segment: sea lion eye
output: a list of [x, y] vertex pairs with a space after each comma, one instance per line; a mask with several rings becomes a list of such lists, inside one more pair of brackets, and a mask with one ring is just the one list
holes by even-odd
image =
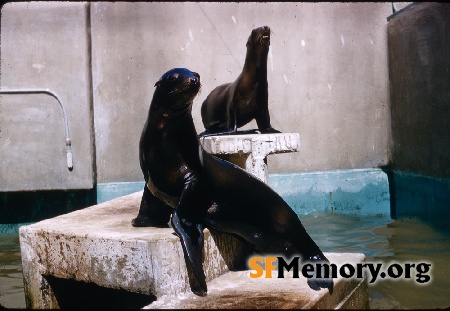
[[175, 81], [177, 79], [179, 75], [178, 73], [175, 73], [173, 74], [168, 77], [168, 81], [171, 82]]

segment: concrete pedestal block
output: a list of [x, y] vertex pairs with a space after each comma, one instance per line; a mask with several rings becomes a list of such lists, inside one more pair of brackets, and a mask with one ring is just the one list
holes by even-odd
[[[212, 307], [217, 308], [230, 306], [239, 301], [253, 301], [263, 308], [281, 307], [284, 302], [288, 307], [294, 303], [281, 297], [294, 297], [298, 307], [313, 308], [343, 305], [348, 308], [352, 302], [358, 308], [368, 302], [366, 284], [349, 280], [336, 280], [334, 293], [330, 296], [326, 290], [316, 292], [307, 287], [305, 278], [295, 279], [273, 279], [267, 283], [265, 279], [249, 279], [248, 271], [230, 272], [234, 266], [242, 265], [242, 259], [248, 250], [240, 241], [228, 235], [205, 230], [204, 269], [208, 285], [208, 297], [198, 297], [191, 293], [181, 243], [172, 228], [136, 228], [131, 226], [131, 221], [138, 213], [142, 192], [136, 193], [30, 225], [22, 226], [19, 230], [27, 308], [59, 308], [68, 307], [77, 308], [81, 305], [91, 307], [109, 307], [114, 298], [117, 302], [112, 307], [129, 299], [122, 299], [118, 292], [136, 293], [148, 298], [136, 304], [126, 304], [124, 308], [135, 308], [139, 307], [158, 308]], [[328, 259], [336, 263], [351, 263], [363, 260], [363, 254], [327, 254]], [[93, 293], [92, 287], [83, 284], [94, 285], [101, 289], [113, 289], [102, 296]], [[92, 294], [84, 305], [79, 301]], [[270, 297], [279, 297], [276, 303], [272, 303]], [[363, 298], [349, 299], [356, 293]], [[66, 281], [71, 283], [71, 287], [63, 287]], [[102, 292], [96, 289], [96, 293]]]
[[243, 168], [267, 184], [268, 178], [268, 174], [267, 170], [266, 157], [270, 154], [293, 152], [299, 151], [300, 145], [300, 138], [298, 133], [279, 133], [275, 134], [259, 134], [237, 135], [211, 136], [200, 138], [200, 142], [206, 151], [219, 157], [229, 161]]
[[[19, 228], [27, 308], [59, 308], [58, 300], [48, 281], [48, 276], [96, 284], [103, 287], [119, 289], [158, 297], [162, 295], [173, 295], [190, 290], [182, 248], [178, 238], [172, 228], [136, 228], [131, 226], [131, 221], [138, 213], [142, 192], [115, 199], [101, 204]], [[229, 270], [222, 258], [211, 234], [205, 229], [204, 268], [207, 282]]]

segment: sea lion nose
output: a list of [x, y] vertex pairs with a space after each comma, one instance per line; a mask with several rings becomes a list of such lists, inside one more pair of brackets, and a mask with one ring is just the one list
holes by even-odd
[[191, 77], [190, 79], [190, 83], [197, 84], [199, 82], [199, 78], [197, 77]]

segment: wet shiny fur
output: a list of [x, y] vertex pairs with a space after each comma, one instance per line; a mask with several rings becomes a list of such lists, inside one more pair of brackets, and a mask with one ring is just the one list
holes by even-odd
[[[270, 27], [264, 26], [252, 30], [247, 42], [247, 50], [244, 67], [241, 73], [233, 83], [226, 83], [215, 88], [206, 98], [201, 107], [201, 112], [202, 120], [205, 130], [199, 136], [233, 134], [237, 134], [237, 129], [255, 119], [260, 133], [279, 133], [280, 131], [273, 129], [270, 123], [270, 118], [268, 106], [267, 58], [270, 44]], [[246, 132], [256, 132], [255, 130], [245, 131]]]
[[[191, 114], [192, 103], [200, 88], [200, 75], [183, 68], [176, 68], [165, 73], [157, 83], [145, 125], [140, 140], [140, 162], [146, 183], [138, 216], [132, 222], [133, 226], [145, 226], [168, 227], [169, 220], [182, 243], [191, 288], [194, 293], [200, 296], [207, 295], [207, 286], [202, 265], [203, 239], [203, 231], [205, 227], [234, 235], [248, 244], [256, 252], [266, 254], [280, 254], [286, 256], [300, 255], [305, 260], [321, 262], [328, 261], [306, 231], [296, 214], [280, 196], [267, 185], [237, 166], [205, 152], [199, 142]], [[333, 285], [332, 280], [311, 280], [307, 283], [314, 289], [327, 288], [332, 292]]]

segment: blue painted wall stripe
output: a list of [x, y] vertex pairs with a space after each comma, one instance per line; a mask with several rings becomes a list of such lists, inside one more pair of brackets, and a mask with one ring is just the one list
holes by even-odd
[[[389, 216], [390, 212], [388, 179], [385, 173], [380, 169], [354, 169], [350, 170], [341, 170], [306, 173], [269, 174], [269, 185], [286, 200], [289, 205], [295, 210], [297, 214], [302, 215], [313, 212], [330, 212], [366, 215]], [[118, 183], [98, 184], [97, 189], [97, 202], [101, 203], [117, 197], [143, 190], [144, 182], [131, 182], [129, 183]]]
[[[269, 174], [269, 185], [286, 200], [299, 216], [311, 213], [333, 213], [356, 214], [363, 216], [390, 217], [394, 218], [409, 217], [418, 217], [445, 231], [450, 232], [450, 179], [436, 178], [413, 173], [396, 171], [389, 172], [390, 178], [380, 169], [353, 169], [349, 170], [340, 170], [300, 173], [276, 174]], [[98, 184], [96, 191], [98, 203], [143, 190], [144, 181], [140, 182], [127, 182]], [[0, 224], [0, 233], [14, 232], [22, 224]]]
[[386, 174], [380, 169], [352, 169], [350, 170], [343, 170], [325, 171], [309, 173], [273, 174], [269, 175], [269, 185], [284, 198], [289, 205], [293, 208], [298, 215], [304, 215], [310, 213], [332, 212], [336, 213], [366, 215], [390, 217], [390, 199], [388, 179]]
[[108, 183], [101, 183], [97, 185], [97, 204], [105, 202], [121, 196], [123, 196], [139, 191], [143, 190], [145, 183], [144, 181], [140, 182], [130, 182]]

